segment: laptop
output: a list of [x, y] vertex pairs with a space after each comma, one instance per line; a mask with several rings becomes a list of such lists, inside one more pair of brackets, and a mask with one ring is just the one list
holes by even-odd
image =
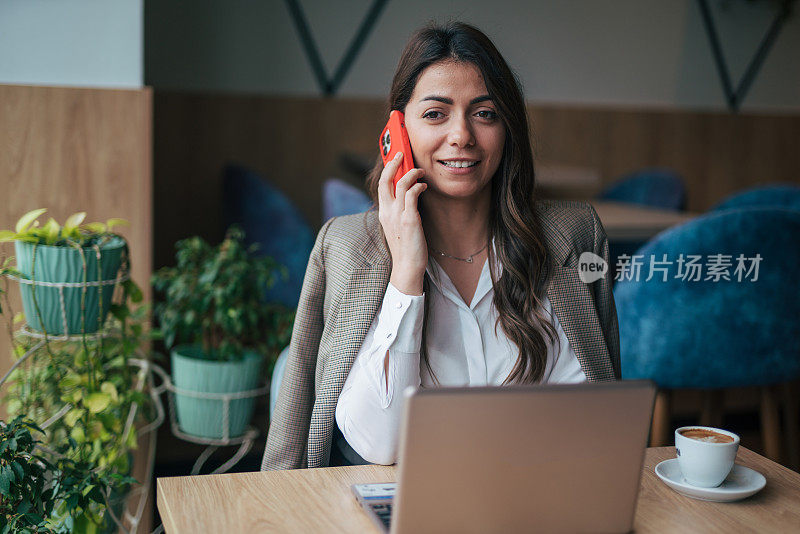
[[357, 500], [382, 530], [393, 534], [435, 532], [629, 532], [632, 528], [656, 388], [650, 381], [624, 381], [620, 382], [561, 385], [416, 389], [407, 391], [396, 483], [356, 484], [352, 488]]

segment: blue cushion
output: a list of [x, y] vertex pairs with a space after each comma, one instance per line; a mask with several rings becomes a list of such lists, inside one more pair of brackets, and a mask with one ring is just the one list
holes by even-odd
[[681, 176], [672, 170], [655, 168], [640, 170], [625, 176], [611, 185], [600, 194], [599, 198], [607, 200], [633, 203], [666, 209], [681, 210], [685, 207], [686, 195], [685, 187]]
[[367, 194], [362, 190], [336, 178], [330, 178], [325, 181], [323, 185], [323, 220], [326, 221], [330, 218], [345, 215], [360, 213], [367, 211], [373, 205]]
[[268, 255], [288, 269], [288, 280], [276, 284], [265, 293], [267, 301], [281, 303], [290, 307], [297, 307], [304, 276], [314, 239], [311, 228], [299, 211], [285, 195], [255, 172], [237, 165], [229, 165], [224, 170], [224, 219], [226, 227], [235, 223], [240, 225], [245, 232], [247, 242], [259, 244], [258, 254]]
[[[800, 277], [800, 249], [797, 245], [797, 237], [800, 233], [800, 211], [754, 208], [711, 213], [665, 232], [637, 252], [646, 258], [640, 280], [620, 280], [614, 289], [619, 321], [623, 379], [648, 378], [667, 388], [713, 388], [773, 384], [800, 376], [800, 301], [796, 288]], [[670, 265], [667, 282], [658, 273], [647, 283], [649, 259], [651, 255], [657, 260], [676, 261], [681, 253], [703, 255], [702, 281], [686, 281], [676, 278], [677, 264]], [[730, 281], [706, 280], [708, 255], [731, 254]], [[739, 282], [734, 274], [738, 254], [750, 259], [758, 254], [762, 257], [756, 282], [753, 273]]]
[[749, 207], [770, 207], [800, 210], [800, 186], [791, 184], [771, 184], [773, 185], [763, 186], [737, 193], [729, 197], [713, 208], [715, 210], [719, 210]]

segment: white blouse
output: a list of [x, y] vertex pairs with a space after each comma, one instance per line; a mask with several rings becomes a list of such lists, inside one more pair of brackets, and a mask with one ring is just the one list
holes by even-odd
[[[403, 294], [390, 283], [387, 288], [380, 311], [372, 323], [339, 397], [335, 414], [337, 425], [350, 446], [363, 458], [369, 462], [388, 465], [396, 462], [403, 403], [403, 391], [408, 387], [435, 386], [435, 382], [420, 361], [421, 332], [424, 312], [424, 296], [411, 296]], [[430, 279], [431, 305], [427, 336], [428, 359], [440, 385], [455, 386], [501, 385], [510, 373], [518, 357], [518, 348], [506, 336], [500, 324], [495, 330], [498, 313], [493, 303], [493, 286], [487, 259], [484, 264], [472, 302], [467, 305], [444, 270], [430, 257], [426, 271]], [[543, 301], [543, 309], [557, 333], [557, 342], [548, 348], [547, 362], [542, 383], [575, 383], [587, 380], [547, 297]], [[388, 381], [383, 363], [388, 350]], [[496, 262], [498, 274], [502, 268]]]

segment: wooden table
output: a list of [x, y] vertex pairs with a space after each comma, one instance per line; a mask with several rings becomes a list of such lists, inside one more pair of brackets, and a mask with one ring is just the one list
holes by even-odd
[[667, 228], [686, 222], [697, 216], [697, 213], [675, 211], [646, 207], [627, 203], [592, 200], [591, 202], [598, 214], [610, 241], [638, 241], [645, 242]]
[[[157, 504], [167, 533], [240, 532], [378, 532], [352, 496], [350, 486], [355, 483], [395, 481], [395, 467], [377, 466], [355, 466], [276, 472], [263, 472], [185, 477], [159, 478], [157, 482]], [[800, 528], [800, 475], [740, 446], [737, 462], [761, 472], [767, 478], [767, 485], [761, 492], [745, 500], [731, 503], [714, 503], [695, 500], [679, 495], [660, 481], [653, 471], [657, 462], [675, 457], [674, 447], [647, 449], [634, 527], [636, 532], [715, 532], [727, 534], [746, 531], [769, 532], [797, 532]]]

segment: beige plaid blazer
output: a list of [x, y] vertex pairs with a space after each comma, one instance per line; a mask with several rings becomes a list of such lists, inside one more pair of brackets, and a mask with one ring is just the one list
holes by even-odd
[[[337, 401], [349, 372], [373, 319], [379, 311], [390, 278], [391, 260], [375, 210], [370, 212], [331, 219], [321, 229], [310, 257], [300, 298], [286, 366], [268, 435], [262, 470], [328, 466]], [[618, 324], [611, 288], [611, 272], [590, 285], [580, 281], [577, 262], [581, 252], [590, 251], [608, 260], [608, 245], [605, 232], [594, 209], [587, 203], [545, 201], [537, 203], [546, 243], [553, 262], [547, 295], [585, 374], [590, 381], [614, 380], [620, 376]]]

